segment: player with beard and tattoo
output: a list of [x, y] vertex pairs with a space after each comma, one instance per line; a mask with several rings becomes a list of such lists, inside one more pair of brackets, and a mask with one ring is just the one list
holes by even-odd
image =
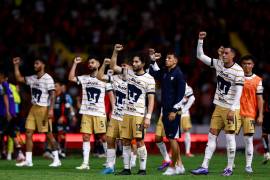
[[42, 59], [36, 59], [34, 63], [34, 69], [36, 73], [34, 75], [30, 76], [23, 77], [20, 72], [19, 67], [21, 60], [19, 57], [14, 57], [13, 61], [15, 72], [15, 76], [17, 81], [29, 85], [31, 89], [32, 101], [32, 106], [28, 115], [25, 126], [26, 130], [26, 160], [16, 164], [16, 166], [20, 167], [24, 166], [31, 167], [33, 166], [32, 159], [33, 140], [32, 139], [33, 134], [37, 126], [38, 132], [42, 133], [46, 133], [48, 140], [52, 147], [54, 156], [53, 163], [48, 166], [52, 167], [57, 167], [61, 166], [61, 161], [59, 160], [58, 151], [57, 149], [58, 145], [52, 133], [52, 125], [51, 125], [53, 117], [53, 108], [55, 97], [54, 79], [50, 75], [45, 72], [45, 61]]
[[93, 58], [88, 58], [88, 74], [83, 75], [79, 76], [75, 76], [75, 73], [77, 65], [82, 62], [82, 58], [76, 57], [74, 60], [73, 65], [70, 71], [69, 76], [69, 80], [77, 83], [82, 86], [82, 100], [79, 114], [82, 114], [81, 127], [80, 131], [83, 135], [83, 164], [75, 169], [84, 170], [90, 170], [89, 164], [90, 144], [90, 135], [93, 133], [99, 135], [103, 143], [104, 149], [106, 149], [107, 144], [105, 140], [106, 126], [106, 120], [105, 105], [104, 100], [106, 89], [106, 83], [97, 79], [96, 76], [98, 72], [98, 69], [100, 65], [99, 61]]

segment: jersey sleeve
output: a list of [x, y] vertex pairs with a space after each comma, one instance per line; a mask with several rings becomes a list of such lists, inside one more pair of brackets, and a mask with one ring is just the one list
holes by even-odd
[[193, 95], [193, 91], [191, 87], [186, 84], [185, 96], [188, 97], [192, 96]]
[[76, 76], [78, 86], [79, 85], [80, 85], [84, 83], [84, 77], [82, 76]]
[[33, 81], [32, 78], [32, 76], [25, 76], [24, 78], [27, 85], [31, 85]]
[[243, 86], [244, 84], [244, 72], [242, 71], [238, 71], [237, 75], [236, 73], [235, 81], [235, 85], [238, 85]]
[[260, 80], [258, 85], [256, 89], [256, 94], [258, 95], [262, 95], [264, 90], [262, 84], [262, 80]]
[[147, 94], [155, 94], [155, 81], [153, 77], [151, 75], [151, 78], [149, 80], [146, 91]]
[[105, 86], [106, 92], [114, 90], [113, 89], [113, 88], [111, 83], [106, 83], [106, 88]]
[[48, 78], [46, 84], [47, 82], [47, 87], [48, 91], [54, 90], [55, 88], [54, 81], [52, 77], [50, 77]]

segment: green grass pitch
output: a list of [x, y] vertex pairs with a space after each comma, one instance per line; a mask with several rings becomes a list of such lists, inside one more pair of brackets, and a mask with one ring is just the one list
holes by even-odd
[[[147, 176], [142, 177], [134, 174], [139, 170], [136, 168], [132, 170], [133, 175], [129, 176], [101, 175], [100, 173], [103, 168], [102, 164], [105, 162], [105, 158], [98, 158], [90, 157], [90, 163], [91, 169], [88, 171], [83, 171], [77, 170], [74, 168], [82, 163], [82, 159], [79, 155], [71, 156], [64, 160], [62, 160], [62, 166], [59, 168], [52, 168], [48, 167], [50, 161], [42, 158], [43, 157], [34, 157], [33, 162], [34, 166], [30, 168], [25, 167], [21, 168], [15, 167], [15, 161], [0, 160], [0, 180], [11, 180], [15, 179], [22, 180], [26, 179], [29, 180], [35, 179], [56, 180], [70, 180], [93, 179], [97, 180], [102, 179], [107, 180], [126, 179], [124, 180], [135, 179], [151, 180], [168, 179], [211, 179], [215, 180], [222, 179], [248, 179], [246, 180], [270, 179], [270, 162], [265, 165], [261, 165], [262, 156], [256, 155], [254, 156], [253, 167], [254, 173], [253, 175], [249, 175], [244, 172], [245, 160], [245, 156], [241, 153], [237, 153], [235, 163], [236, 167], [233, 176], [229, 177], [223, 177], [220, 175], [227, 162], [226, 158], [226, 154], [215, 154], [210, 163], [210, 174], [206, 176], [194, 176], [189, 171], [198, 167], [201, 163], [204, 155], [198, 155], [192, 158], [183, 157], [183, 161], [186, 169], [185, 175], [177, 176], [163, 176], [161, 172], [157, 171], [157, 168], [160, 164], [162, 159], [161, 156], [155, 155], [151, 155], [148, 157], [147, 168]], [[118, 157], [116, 171], [122, 170], [122, 159]]]

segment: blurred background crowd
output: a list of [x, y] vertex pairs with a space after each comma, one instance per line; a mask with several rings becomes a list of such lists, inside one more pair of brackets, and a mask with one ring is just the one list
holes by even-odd
[[[143, 49], [154, 48], [165, 57], [169, 50], [174, 50], [180, 59], [179, 63], [189, 85], [193, 88], [196, 99], [191, 111], [191, 119], [194, 124], [208, 124], [213, 106], [212, 101], [215, 89], [215, 72], [196, 59], [196, 51], [198, 32], [202, 30], [208, 33], [205, 43], [205, 53], [212, 57], [218, 57], [217, 50], [220, 45], [227, 45], [231, 44], [239, 50], [239, 56], [252, 53], [257, 59], [255, 73], [265, 78], [269, 76], [270, 68], [268, 59], [270, 55], [270, 25], [269, 0], [199, 0], [138, 0], [134, 1], [118, 0], [56, 0], [1, 0], [0, 5], [0, 65], [6, 69], [9, 74], [9, 81], [15, 84], [11, 59], [15, 56], [20, 56], [23, 60], [22, 71], [26, 76], [33, 73], [33, 62], [36, 57], [41, 57], [47, 60], [47, 72], [55, 78], [66, 84], [66, 92], [71, 95], [73, 105], [77, 113], [80, 100], [80, 87], [67, 81], [68, 74], [74, 57], [78, 55], [85, 57], [89, 55], [94, 56], [101, 60], [106, 57], [110, 57], [115, 43], [122, 43], [125, 49], [121, 54], [126, 55]], [[20, 86], [20, 94], [22, 98], [20, 116], [22, 120], [26, 117], [30, 103], [30, 91], [24, 86]], [[79, 132], [79, 122], [71, 124], [70, 132]], [[80, 65], [79, 73], [85, 71], [85, 65]]]

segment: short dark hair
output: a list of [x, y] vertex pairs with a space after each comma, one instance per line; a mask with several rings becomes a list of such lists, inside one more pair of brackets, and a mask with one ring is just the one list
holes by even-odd
[[44, 58], [38, 57], [37, 58], [36, 57], [34, 61], [39, 61], [42, 62], [45, 66], [47, 63], [47, 62]]
[[229, 48], [234, 55], [237, 55], [238, 51], [237, 53], [237, 49], [231, 46], [227, 46], [223, 48]]
[[256, 58], [252, 55], [248, 54], [249, 55], [245, 55], [240, 58], [240, 63], [241, 63], [246, 60], [251, 60], [254, 64], [256, 62]]
[[175, 52], [171, 51], [170, 51], [166, 54], [169, 55], [173, 55], [177, 60], [178, 62], [179, 60], [179, 58]]

